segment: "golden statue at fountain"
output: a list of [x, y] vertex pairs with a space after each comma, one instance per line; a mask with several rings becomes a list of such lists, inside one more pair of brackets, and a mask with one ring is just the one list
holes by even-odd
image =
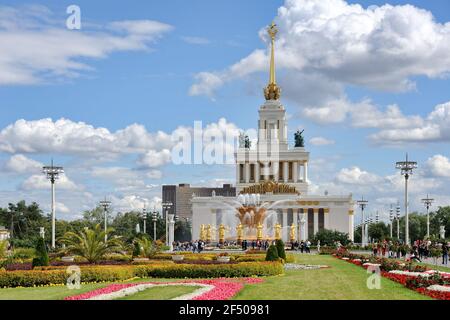
[[282, 228], [280, 224], [278, 222], [275, 226], [275, 239], [277, 240], [281, 239], [281, 228]]
[[293, 223], [290, 228], [290, 241], [293, 242], [296, 240], [296, 227]]
[[206, 240], [206, 234], [205, 225], [203, 224], [201, 224], [200, 229], [200, 240]]
[[257, 240], [262, 240], [263, 238], [263, 228], [262, 224], [258, 224], [257, 229]]
[[236, 228], [237, 238], [239, 242], [242, 241], [243, 235], [243, 225], [240, 223]]
[[225, 229], [226, 229], [224, 225], [222, 223], [219, 227], [219, 243], [223, 243], [225, 239]]
[[207, 242], [211, 242], [212, 234], [211, 229], [212, 229], [210, 224], [206, 226], [206, 240]]

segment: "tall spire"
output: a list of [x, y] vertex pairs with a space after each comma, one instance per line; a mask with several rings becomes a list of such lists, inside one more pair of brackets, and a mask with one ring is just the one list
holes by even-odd
[[264, 89], [264, 93], [266, 100], [277, 100], [280, 98], [281, 92], [280, 88], [276, 84], [275, 61], [275, 39], [278, 32], [278, 28], [274, 22], [268, 27], [268, 33], [271, 39], [271, 48], [270, 71], [270, 75], [269, 82], [268, 86]]

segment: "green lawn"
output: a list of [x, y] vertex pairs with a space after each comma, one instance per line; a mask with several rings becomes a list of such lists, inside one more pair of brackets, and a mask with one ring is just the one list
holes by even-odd
[[169, 300], [182, 295], [190, 293], [198, 289], [199, 287], [174, 286], [173, 286], [169, 286], [165, 287], [156, 287], [145, 290], [133, 295], [122, 298], [117, 300]]
[[42, 287], [24, 288], [6, 288], [0, 289], [0, 300], [61, 300], [68, 296], [76, 295], [94, 290], [108, 285], [108, 283], [103, 283], [99, 284], [83, 284], [80, 290], [70, 290], [65, 286]]
[[[331, 256], [317, 255], [296, 255], [297, 263], [327, 265], [332, 268], [317, 270], [288, 270], [285, 275], [265, 278], [264, 282], [259, 284], [245, 285], [244, 289], [233, 299], [240, 300], [253, 300], [257, 299], [266, 300], [371, 300], [402, 300], [431, 299], [426, 296], [419, 294], [385, 278], [381, 278], [381, 289], [368, 289], [366, 284], [369, 276], [363, 268], [335, 258]], [[0, 300], [56, 300], [97, 289], [108, 285], [108, 283], [100, 284], [84, 284], [80, 290], [70, 290], [65, 286], [61, 286], [38, 288], [16, 288], [0, 289]], [[170, 299], [193, 291], [196, 288], [179, 286], [180, 287], [168, 287], [152, 288], [127, 298], [129, 300], [157, 300]], [[150, 281], [154, 282], [171, 281], [179, 281], [172, 279], [136, 279], [131, 282], [141, 282]]]
[[352, 264], [335, 258], [331, 256], [315, 255], [297, 255], [297, 263], [307, 264], [326, 265], [332, 267], [328, 269], [312, 270], [288, 270], [284, 276], [268, 277], [264, 283], [255, 285], [248, 285], [234, 298], [240, 300], [268, 299], [279, 300], [384, 300], [429, 299], [429, 298], [406, 288], [401, 285], [384, 278], [381, 279], [381, 289], [375, 289], [371, 290], [367, 288], [367, 281], [368, 275], [366, 270], [361, 267]]

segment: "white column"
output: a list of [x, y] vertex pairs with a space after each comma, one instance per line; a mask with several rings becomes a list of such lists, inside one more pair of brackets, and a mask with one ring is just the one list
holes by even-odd
[[258, 183], [260, 182], [260, 164], [258, 160], [255, 164], [255, 182]]
[[283, 163], [283, 177], [284, 183], [287, 183], [288, 181], [289, 172], [288, 163], [289, 162], [285, 161]]
[[245, 182], [248, 183], [250, 182], [250, 165], [247, 161], [245, 164]]
[[318, 213], [319, 209], [314, 209], [314, 234], [316, 234], [317, 233], [319, 229], [318, 218]]
[[305, 162], [304, 165], [303, 177], [303, 181], [306, 182], [308, 181], [308, 162]]
[[263, 174], [264, 176], [264, 180], [267, 181], [269, 177], [270, 172], [269, 171], [269, 164], [266, 160], [266, 162], [264, 162], [264, 170]]
[[240, 164], [238, 163], [236, 163], [236, 179], [237, 183], [238, 183], [242, 182], [240, 180]]
[[293, 181], [294, 183], [298, 182], [298, 162], [295, 162], [294, 160], [293, 165]]
[[353, 210], [349, 210], [349, 237], [352, 242], [354, 241], [354, 217]]
[[288, 240], [288, 236], [287, 229], [288, 231], [287, 224], [287, 219], [288, 209], [282, 209], [283, 214], [282, 233], [282, 238], [284, 242], [287, 242]]
[[329, 208], [325, 208], [324, 211], [324, 228], [330, 230], [329, 219]]
[[55, 184], [53, 179], [51, 185], [52, 200], [52, 204], [51, 208], [52, 212], [52, 248], [55, 249], [56, 245], [55, 241], [56, 227], [55, 220], [56, 222], [56, 209], [55, 190]]
[[274, 162], [273, 165], [273, 170], [274, 178], [275, 182], [278, 182], [279, 180], [279, 162]]
[[296, 232], [296, 240], [300, 241], [300, 232], [301, 234], [300, 226], [300, 222], [298, 220], [298, 214], [299, 210], [298, 208], [294, 208], [293, 211], [293, 224], [297, 227], [295, 228]]
[[168, 223], [169, 229], [169, 251], [173, 251], [174, 233], [174, 226], [175, 222], [173, 218], [173, 215], [170, 215], [169, 224]]
[[302, 236], [302, 240], [306, 241], [308, 238], [308, 209], [306, 208], [307, 209], [303, 209], [303, 213], [305, 220], [305, 224], [303, 225]]

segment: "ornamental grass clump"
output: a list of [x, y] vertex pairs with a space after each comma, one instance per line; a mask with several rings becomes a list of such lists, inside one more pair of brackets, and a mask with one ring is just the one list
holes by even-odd
[[101, 260], [107, 254], [121, 251], [123, 245], [119, 237], [115, 237], [107, 238], [106, 243], [104, 238], [114, 230], [110, 228], [105, 231], [101, 228], [100, 224], [97, 224], [93, 230], [86, 228], [81, 233], [68, 232], [61, 238], [60, 242], [67, 245], [67, 252], [85, 258], [90, 263], [95, 263]]

